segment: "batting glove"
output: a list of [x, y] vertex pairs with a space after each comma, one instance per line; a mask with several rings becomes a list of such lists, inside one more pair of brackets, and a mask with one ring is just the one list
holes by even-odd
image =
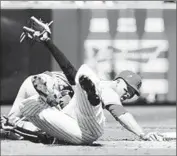
[[28, 26], [24, 26], [23, 28], [23, 32], [20, 37], [20, 43], [22, 43], [26, 37], [26, 39], [29, 39], [33, 41], [37, 41], [39, 42], [48, 40], [51, 33], [51, 31], [49, 27], [53, 22], [52, 20], [50, 23], [44, 23], [41, 19], [39, 20], [33, 16], [29, 19]]

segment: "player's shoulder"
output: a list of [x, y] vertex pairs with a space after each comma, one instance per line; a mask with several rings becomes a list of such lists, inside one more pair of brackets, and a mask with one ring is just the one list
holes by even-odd
[[120, 102], [120, 97], [114, 89], [110, 87], [106, 86], [102, 85], [104, 86], [101, 86], [100, 91], [100, 95], [103, 102], [105, 106], [111, 104], [122, 105], [121, 100]]
[[110, 87], [102, 87], [100, 90], [101, 96], [106, 97], [110, 96], [108, 97], [112, 98], [116, 97], [116, 98], [120, 96], [114, 91], [115, 90]]

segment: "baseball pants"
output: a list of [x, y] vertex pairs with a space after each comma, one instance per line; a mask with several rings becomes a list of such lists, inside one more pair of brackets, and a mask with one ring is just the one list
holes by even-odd
[[87, 70], [86, 76], [92, 76], [92, 72], [88, 70], [86, 65], [82, 65], [76, 76], [76, 81], [75, 92], [73, 97], [68, 105], [61, 111], [54, 107], [49, 107], [47, 104], [40, 101], [39, 95], [33, 96], [23, 101], [23, 105], [19, 108], [24, 116], [25, 116], [33, 123], [42, 130], [62, 141], [74, 144], [86, 144], [91, 143], [99, 138], [103, 134], [103, 130], [105, 121], [105, 119], [101, 103], [96, 106], [92, 106], [88, 101], [86, 92], [82, 89], [80, 85], [78, 80], [80, 75], [85, 74], [83, 72]]

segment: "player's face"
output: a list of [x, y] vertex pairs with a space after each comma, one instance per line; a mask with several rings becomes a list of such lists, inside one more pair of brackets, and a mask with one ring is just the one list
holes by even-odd
[[120, 79], [119, 79], [117, 80], [116, 81], [116, 88], [115, 89], [117, 93], [118, 93], [121, 98], [121, 101], [125, 101], [124, 100], [132, 98], [135, 94], [135, 92], [133, 88], [127, 84], [124, 80]]
[[121, 97], [122, 102], [123, 101], [127, 99], [131, 99], [135, 94], [135, 93], [134, 89], [130, 86], [126, 84], [126, 87], [123, 88], [125, 92], [124, 93]]

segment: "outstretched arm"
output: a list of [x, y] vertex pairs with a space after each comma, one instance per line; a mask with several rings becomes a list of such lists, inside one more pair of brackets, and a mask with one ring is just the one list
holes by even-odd
[[125, 128], [131, 132], [132, 132], [138, 136], [143, 140], [148, 141], [163, 141], [164, 137], [161, 133], [155, 132], [151, 132], [146, 134], [144, 133], [142, 128], [141, 127], [136, 121], [132, 115], [128, 112], [126, 111], [122, 105], [118, 105], [112, 104], [114, 105], [107, 105], [106, 108], [121, 125]]
[[51, 40], [49, 36], [51, 33], [49, 26], [51, 25], [52, 21], [49, 23], [44, 23], [40, 20], [39, 20], [33, 16], [30, 19], [31, 25], [28, 27], [24, 26], [23, 29], [24, 31], [20, 37], [20, 41], [21, 43], [24, 39], [26, 37], [33, 40], [33, 41], [35, 40], [41, 42], [43, 42], [46, 47], [47, 47], [54, 57], [64, 73], [71, 85], [75, 85], [75, 78], [77, 71], [75, 68], [62, 52], [57, 48]]
[[119, 123], [125, 128], [131, 132], [132, 132], [141, 138], [146, 134], [144, 133], [142, 128], [139, 125], [131, 114], [125, 110], [125, 108], [121, 105], [117, 105], [113, 104], [111, 105], [107, 105], [106, 108]]
[[75, 85], [75, 78], [77, 71], [75, 68], [62, 52], [56, 47], [50, 38], [48, 38], [48, 39], [44, 41], [44, 44], [49, 50], [52, 54], [59, 65], [64, 73], [68, 80], [71, 85]]

